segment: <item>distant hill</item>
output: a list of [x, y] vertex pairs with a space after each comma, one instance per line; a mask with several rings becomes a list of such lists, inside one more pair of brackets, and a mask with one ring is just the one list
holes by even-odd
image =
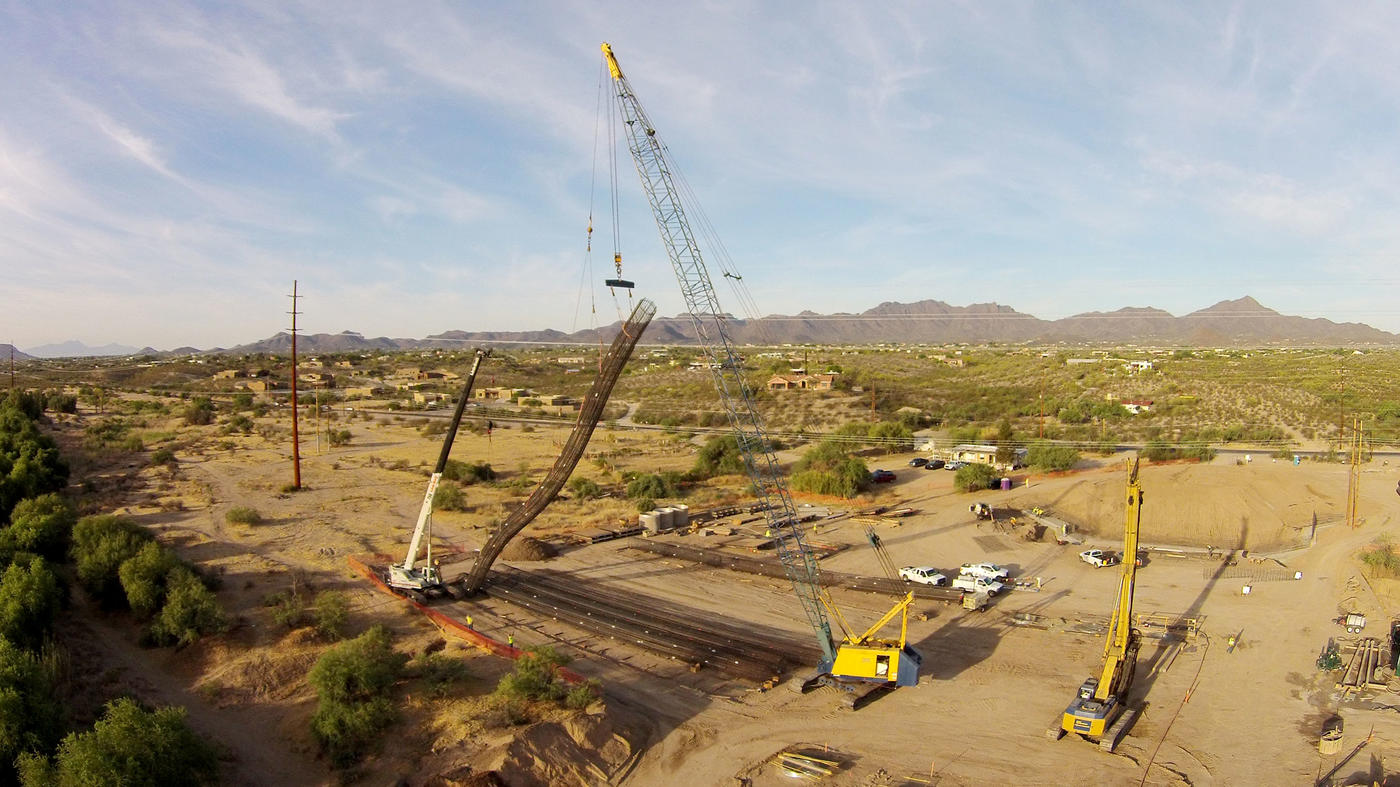
[[30, 349], [29, 353], [35, 357], [48, 358], [111, 356], [121, 356], [138, 354], [140, 348], [112, 343], [99, 346], [90, 346], [76, 340], [71, 340], [60, 343], [41, 345]]
[[0, 361], [7, 361], [11, 356], [11, 351], [15, 360], [26, 360], [34, 357], [19, 350], [8, 343], [0, 344]]
[[[860, 313], [770, 315], [753, 321], [727, 316], [731, 336], [735, 343], [761, 345], [795, 344], [960, 343], [1060, 343], [1149, 344], [1173, 346], [1364, 345], [1400, 345], [1400, 336], [1359, 323], [1283, 315], [1246, 295], [1179, 317], [1153, 307], [1128, 307], [1110, 312], [1091, 312], [1048, 321], [995, 302], [956, 307], [934, 299], [910, 303], [886, 302]], [[420, 339], [380, 337], [368, 338], [354, 331], [298, 335], [298, 351], [307, 354], [355, 351], [384, 351], [514, 344], [593, 343], [612, 340], [619, 323], [569, 334], [553, 329], [525, 331], [449, 331]], [[654, 319], [643, 341], [649, 344], [696, 344], [688, 314]], [[116, 345], [89, 347], [77, 341], [34, 348], [30, 353], [39, 356], [142, 354], [154, 352]], [[282, 331], [266, 339], [226, 349], [219, 348], [203, 351], [210, 354], [290, 353], [291, 335]], [[183, 347], [165, 354], [197, 353], [195, 348]]]

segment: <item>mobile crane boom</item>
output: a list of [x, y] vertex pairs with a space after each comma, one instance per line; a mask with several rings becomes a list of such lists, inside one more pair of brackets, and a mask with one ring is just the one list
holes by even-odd
[[1111, 618], [1105, 645], [1103, 667], [1098, 677], [1090, 677], [1082, 684], [1076, 697], [1064, 711], [1059, 725], [1049, 731], [1051, 737], [1058, 738], [1068, 731], [1098, 741], [1101, 748], [1111, 752], [1135, 716], [1137, 711], [1126, 712], [1140, 643], [1140, 632], [1133, 628], [1132, 614], [1143, 494], [1138, 476], [1139, 463], [1135, 457], [1130, 465], [1125, 508], [1124, 547], [1117, 601]]
[[[390, 587], [412, 593], [436, 592], [444, 589], [439, 572], [432, 560], [430, 531], [434, 497], [444, 471], [461, 421], [482, 361], [492, 353], [489, 349], [478, 349], [444, 438], [439, 457], [428, 483], [407, 554], [402, 564], [393, 564], [384, 579]], [[428, 553], [423, 568], [415, 567], [425, 534], [428, 534]]]
[[845, 641], [837, 646], [826, 611], [831, 602], [821, 591], [819, 567], [808, 546], [778, 461], [742, 374], [742, 358], [735, 352], [723, 312], [676, 187], [673, 162], [622, 71], [609, 44], [600, 46], [616, 90], [615, 96], [628, 140], [628, 145], [696, 333], [742, 455], [753, 490], [764, 513], [768, 529], [775, 534], [776, 551], [822, 649], [818, 680], [830, 680], [850, 691], [857, 683], [884, 687], [916, 684], [921, 656], [906, 644], [903, 629], [899, 641], [874, 639], [874, 631], [900, 613], [906, 613], [910, 599], [905, 599], [873, 629], [853, 638], [849, 630]]

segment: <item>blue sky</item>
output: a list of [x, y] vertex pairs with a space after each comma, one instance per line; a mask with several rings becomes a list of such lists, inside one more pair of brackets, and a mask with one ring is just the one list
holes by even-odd
[[[301, 281], [305, 330], [418, 337], [448, 329], [577, 329], [593, 324], [579, 282], [589, 283], [603, 324], [618, 316], [600, 282], [612, 263], [606, 150], [595, 150], [602, 41], [608, 40], [763, 313], [860, 311], [884, 301], [1000, 302], [1044, 318], [1149, 304], [1180, 314], [1247, 294], [1285, 313], [1361, 322], [1400, 332], [1400, 152], [1399, 7], [1381, 3], [831, 3], [294, 3], [0, 3], [0, 331], [22, 348], [76, 337], [92, 344], [231, 346], [283, 329], [292, 278]], [[682, 307], [629, 160], [619, 151], [625, 273], [668, 315]], [[595, 167], [593, 276], [586, 275], [584, 241]]]

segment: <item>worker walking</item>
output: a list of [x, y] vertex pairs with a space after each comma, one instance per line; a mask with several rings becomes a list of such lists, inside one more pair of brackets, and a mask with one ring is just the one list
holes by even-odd
[[513, 634], [508, 634], [507, 642], [509, 647], [514, 647], [515, 641]]

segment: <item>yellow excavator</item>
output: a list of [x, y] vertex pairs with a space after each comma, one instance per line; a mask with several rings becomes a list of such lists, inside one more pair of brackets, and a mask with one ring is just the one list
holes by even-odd
[[1109, 625], [1103, 666], [1099, 677], [1089, 677], [1080, 687], [1077, 695], [1064, 711], [1059, 723], [1046, 731], [1049, 738], [1058, 739], [1068, 732], [1098, 743], [1101, 749], [1111, 753], [1140, 711], [1142, 706], [1130, 707], [1129, 700], [1140, 642], [1140, 632], [1133, 628], [1133, 599], [1143, 492], [1138, 478], [1139, 464], [1135, 457], [1130, 464], [1126, 500], [1124, 546], [1118, 599]]

